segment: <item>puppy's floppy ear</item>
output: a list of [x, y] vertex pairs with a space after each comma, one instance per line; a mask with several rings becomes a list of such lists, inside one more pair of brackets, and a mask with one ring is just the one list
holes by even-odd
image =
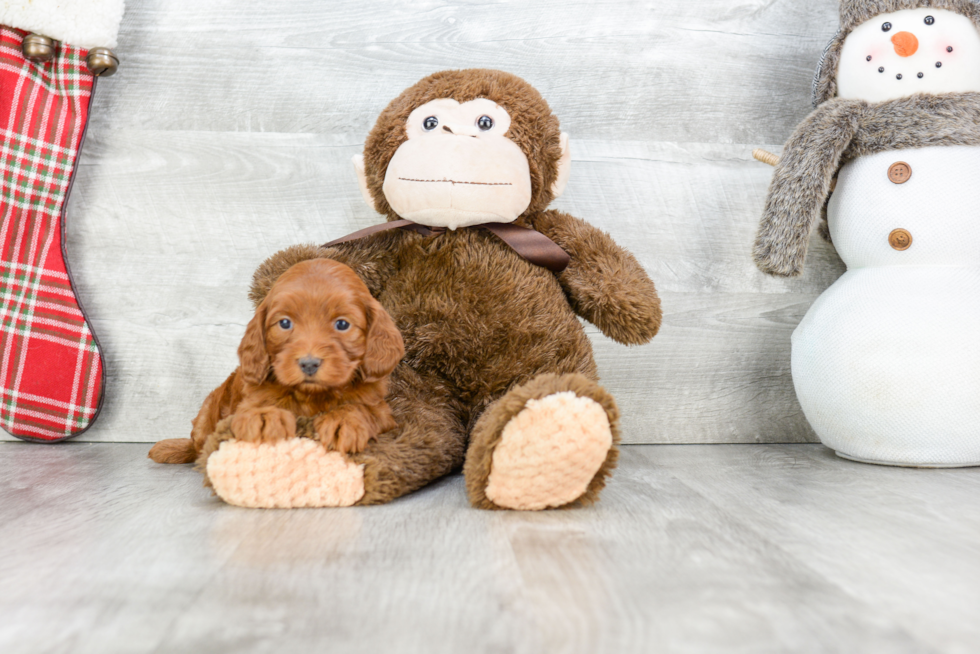
[[366, 309], [368, 322], [366, 351], [361, 366], [362, 376], [366, 382], [376, 381], [388, 375], [397, 365], [404, 355], [404, 345], [402, 337], [394, 322], [390, 316], [374, 298], [370, 298], [366, 304]]
[[264, 302], [258, 308], [249, 323], [238, 350], [243, 380], [254, 385], [260, 384], [267, 378], [271, 362], [266, 348], [265, 331], [265, 323], [267, 312]]

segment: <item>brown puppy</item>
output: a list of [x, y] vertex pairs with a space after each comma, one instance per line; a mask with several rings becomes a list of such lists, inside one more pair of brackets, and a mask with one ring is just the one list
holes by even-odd
[[231, 427], [237, 439], [245, 441], [272, 441], [296, 436], [296, 416], [313, 418], [317, 435], [327, 448], [345, 453], [361, 452], [375, 435], [397, 427], [385, 399], [389, 375], [405, 353], [402, 338], [392, 319], [370, 293], [358, 276], [347, 266], [324, 258], [299, 263], [281, 275], [255, 312], [239, 348], [240, 367], [208, 396], [194, 421], [190, 439], [168, 439], [156, 443], [148, 456], [158, 463], [188, 463], [196, 460], [207, 438], [221, 419], [234, 414]]

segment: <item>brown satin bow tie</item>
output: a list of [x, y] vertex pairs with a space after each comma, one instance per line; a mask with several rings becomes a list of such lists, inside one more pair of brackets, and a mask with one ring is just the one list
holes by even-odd
[[[484, 229], [491, 232], [507, 244], [518, 254], [529, 262], [557, 273], [562, 272], [570, 262], [570, 256], [547, 236], [535, 230], [508, 223], [485, 223], [469, 226], [475, 229]], [[393, 229], [401, 229], [415, 232], [423, 236], [429, 236], [446, 232], [446, 227], [430, 227], [403, 219], [369, 227], [324, 244], [322, 247], [329, 247], [369, 236], [381, 232]]]

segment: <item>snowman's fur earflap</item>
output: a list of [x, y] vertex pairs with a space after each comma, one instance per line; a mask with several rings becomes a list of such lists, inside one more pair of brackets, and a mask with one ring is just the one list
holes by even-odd
[[820, 221], [822, 209], [830, 192], [831, 180], [842, 164], [855, 158], [889, 150], [937, 146], [980, 145], [980, 92], [936, 95], [918, 94], [886, 102], [873, 103], [857, 100], [833, 99], [823, 104], [801, 123], [787, 143], [773, 176], [763, 217], [754, 247], [754, 260], [761, 270], [773, 275], [794, 276], [802, 273], [810, 237], [815, 225]]
[[840, 9], [840, 29], [827, 46], [818, 66], [813, 82], [812, 97], [814, 108], [837, 96], [837, 84], [836, 80], [839, 61], [845, 38], [859, 25], [881, 14], [909, 9], [930, 8], [946, 10], [962, 14], [970, 18], [980, 30], [980, 1], [976, 0], [841, 0]]

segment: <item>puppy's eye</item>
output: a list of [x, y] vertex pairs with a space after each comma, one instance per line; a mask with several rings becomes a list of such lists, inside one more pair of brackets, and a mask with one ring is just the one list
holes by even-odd
[[430, 116], [424, 119], [423, 126], [425, 130], [430, 131], [434, 129], [438, 126], [439, 122], [436, 116]]
[[293, 325], [290, 319], [286, 318], [280, 320], [278, 324], [279, 324], [280, 328], [284, 330], [290, 330]]
[[892, 29], [892, 25], [890, 22], [886, 22], [882, 25], [882, 29], [885, 33], [886, 32], [890, 31]]
[[335, 323], [335, 328], [339, 331], [347, 331], [350, 327], [350, 323], [343, 319], [338, 319]]
[[481, 130], [486, 131], [490, 130], [494, 126], [494, 122], [492, 118], [486, 115], [482, 115], [477, 121], [477, 125]]

